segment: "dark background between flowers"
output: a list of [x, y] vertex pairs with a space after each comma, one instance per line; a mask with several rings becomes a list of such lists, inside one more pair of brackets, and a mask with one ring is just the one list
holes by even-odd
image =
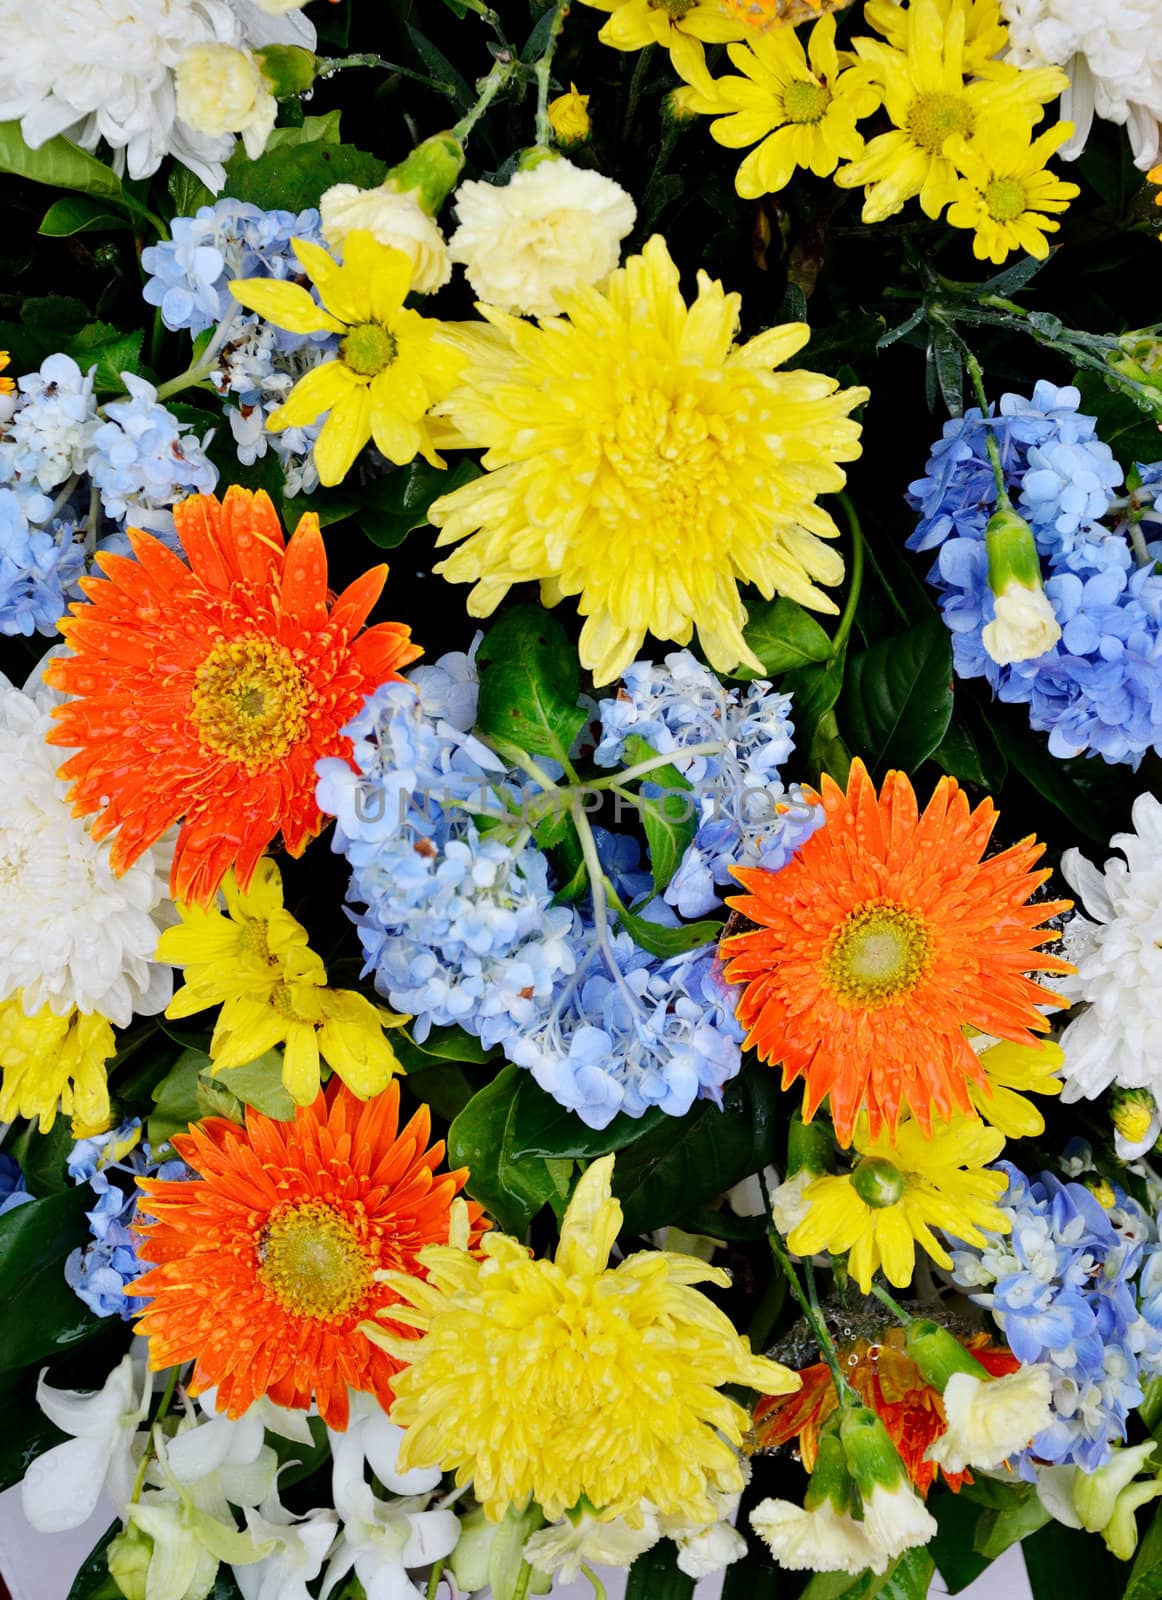
[[[923, 218], [914, 204], [887, 224], [860, 224], [860, 196], [801, 172], [784, 194], [743, 202], [732, 187], [739, 154], [714, 144], [705, 118], [676, 123], [663, 102], [676, 81], [664, 52], [619, 54], [596, 41], [603, 13], [575, 4], [554, 62], [554, 94], [574, 83], [590, 97], [593, 138], [571, 158], [616, 178], [639, 206], [626, 254], [663, 231], [691, 296], [699, 267], [742, 295], [742, 336], [786, 320], [808, 320], [813, 338], [795, 363], [869, 386], [861, 459], [850, 466], [848, 492], [863, 528], [867, 558], [846, 656], [773, 675], [796, 694], [794, 778], [843, 777], [849, 755], [861, 755], [878, 778], [893, 764], [911, 772], [922, 801], [943, 771], [999, 802], [998, 845], [1036, 831], [1054, 859], [1071, 844], [1099, 854], [1143, 788], [1159, 789], [1156, 756], [1135, 772], [1096, 760], [1055, 761], [1021, 709], [993, 703], [980, 685], [953, 681], [946, 633], [923, 579], [927, 563], [903, 548], [915, 519], [903, 499], [951, 409], [971, 403], [957, 350], [936, 313], [890, 337], [922, 304], [961, 296], [951, 285], [981, 285], [993, 271], [972, 259], [969, 236]], [[756, 1223], [707, 1213], [720, 1189], [784, 1154], [788, 1109], [772, 1072], [753, 1061], [727, 1095], [727, 1114], [700, 1105], [678, 1127], [665, 1118], [595, 1136], [516, 1073], [450, 1033], [431, 1054], [407, 1048], [408, 1094], [430, 1101], [442, 1127], [491, 1084], [453, 1143], [453, 1157], [473, 1156], [475, 1190], [506, 1226], [531, 1225], [534, 1243], [552, 1243], [555, 1213], [538, 1199], [534, 1149], [579, 1158], [621, 1145], [627, 1245], [667, 1222], [724, 1237], [735, 1285], [721, 1297], [732, 1318], [765, 1346], [786, 1338], [795, 1320]], [[98, 367], [98, 389], [111, 399], [123, 368], [162, 381], [190, 364], [188, 336], [167, 334], [141, 299], [140, 250], [155, 237], [143, 214], [184, 215], [211, 199], [192, 176], [176, 166], [109, 199], [66, 194], [7, 171], [0, 179], [6, 225], [0, 243], [0, 339], [18, 376], [61, 348]], [[304, 208], [334, 181], [373, 184], [419, 140], [462, 116], [490, 62], [497, 35], [460, 0], [349, 0], [311, 6], [323, 56], [369, 51], [447, 86], [447, 95], [398, 72], [352, 68], [319, 83], [305, 104], [282, 106], [282, 125], [341, 112], [340, 137], [283, 146], [254, 163], [232, 160], [226, 191], [268, 207]], [[27, 1132], [18, 1143], [32, 1191], [53, 1203], [36, 1229], [0, 1230], [0, 1397], [7, 1423], [0, 1445], [0, 1485], [16, 1481], [28, 1459], [59, 1437], [34, 1406], [35, 1373], [48, 1362], [53, 1383], [96, 1386], [128, 1341], [129, 1329], [92, 1318], [59, 1277], [64, 1255], [85, 1236], [82, 1195], [66, 1181], [67, 1119], [47, 1137]], [[1099, 123], [1072, 175], [1082, 184], [1050, 261], [1021, 289], [1005, 291], [1070, 327], [1113, 334], [1158, 318], [1159, 212], [1119, 130]], [[469, 645], [479, 626], [464, 611], [465, 590], [431, 574], [435, 536], [423, 515], [444, 476], [424, 466], [393, 470], [370, 450], [345, 485], [290, 508], [322, 511], [335, 588], [386, 555], [392, 571], [378, 615], [408, 622], [429, 659]], [[931, 1497], [942, 1535], [879, 1580], [814, 1579], [810, 1600], [919, 1600], [936, 1560], [949, 1588], [959, 1588], [1036, 1523], [1029, 1494], [980, 1485]], [[288, 900], [339, 983], [358, 983], [358, 946], [344, 914], [345, 866], [322, 838], [298, 864], [282, 860]], [[1050, 1523], [1024, 1544], [1036, 1600], [1062, 1592], [1121, 1593], [1128, 1573], [1093, 1540]], [[205, 1047], [209, 1030], [147, 1023], [126, 1034], [112, 1089], [122, 1111], [147, 1116], [182, 1047]], [[983, 365], [990, 397], [1074, 376], [1060, 355], [1019, 334], [960, 325]], [[470, 138], [466, 176], [503, 180], [533, 133], [532, 81], [495, 102]], [[215, 395], [193, 390], [170, 407], [200, 431], [214, 425], [219, 482], [265, 487], [282, 503], [276, 457], [242, 469]], [[1084, 392], [1122, 466], [1162, 456], [1157, 427], [1090, 376]], [[806, 1582], [757, 1552], [726, 1574], [726, 1600], [793, 1600]], [[543, 48], [547, 7], [535, 0], [497, 0], [501, 31], [530, 65]], [[635, 1565], [630, 1594], [664, 1600], [691, 1587], [657, 1551]], [[802, 1492], [801, 1469], [789, 1454], [756, 1458], [751, 1496]], [[0, 640], [0, 667], [19, 684], [51, 640]], [[1085, 1128], [1085, 1109], [1049, 1107], [1044, 1156]], [[1162, 1531], [1157, 1553], [1125, 1591], [1136, 1600], [1162, 1595]], [[544, 623], [544, 638], [566, 653], [578, 630], [571, 602]], [[444, 317], [471, 316], [471, 292], [460, 274], [437, 302]], [[103, 1557], [79, 1574], [72, 1600], [106, 1593]], [[322, 1452], [292, 1472], [292, 1496], [309, 1505]], [[751, 623], [775, 638], [781, 619], [755, 595]], [[162, 1109], [179, 1119], [202, 1108], [162, 1090]], [[862, 24], [859, 3], [840, 17], [840, 40]], [[503, 610], [538, 599], [532, 588], [512, 593]], [[237, 1595], [225, 1567], [215, 1596]], [[1022, 1164], [1035, 1170], [1039, 1151], [1021, 1147]], [[836, 1329], [852, 1322], [836, 1300]], [[801, 1342], [787, 1356], [815, 1358]]]

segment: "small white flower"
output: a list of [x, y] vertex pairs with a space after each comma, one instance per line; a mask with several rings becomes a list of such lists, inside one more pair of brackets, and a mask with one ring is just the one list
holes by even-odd
[[413, 264], [412, 290], [425, 294], [443, 287], [451, 279], [452, 265], [446, 241], [436, 222], [422, 208], [414, 191], [402, 193], [387, 184], [371, 189], [362, 189], [350, 184], [338, 184], [325, 191], [319, 203], [322, 234], [332, 252], [341, 252], [347, 235], [353, 230], [368, 230], [381, 244], [398, 249], [408, 255]]
[[139, 1427], [147, 1413], [151, 1382], [128, 1353], [110, 1374], [100, 1392], [83, 1392], [54, 1389], [40, 1376], [37, 1387], [37, 1403], [50, 1421], [72, 1438], [40, 1455], [28, 1468], [21, 1485], [22, 1506], [28, 1522], [41, 1533], [57, 1533], [81, 1526], [91, 1516], [103, 1491], [118, 1511], [128, 1504], [137, 1467]]
[[775, 1189], [772, 1195], [772, 1215], [776, 1228], [785, 1239], [806, 1217], [810, 1208], [804, 1197], [805, 1189], [819, 1176], [805, 1167], [786, 1180]]
[[568, 1515], [557, 1523], [542, 1529], [526, 1541], [523, 1549], [524, 1559], [541, 1572], [554, 1575], [566, 1584], [577, 1580], [583, 1565], [595, 1563], [615, 1567], [628, 1567], [641, 1554], [655, 1545], [661, 1536], [657, 1518], [651, 1508], [643, 1506], [641, 1526], [635, 1529], [621, 1516], [605, 1521], [590, 1513], [583, 1513], [575, 1523]]
[[829, 1499], [811, 1510], [787, 1501], [767, 1498], [750, 1513], [751, 1526], [767, 1545], [779, 1565], [793, 1571], [842, 1572], [856, 1575], [870, 1568], [879, 1574], [886, 1570], [889, 1558], [881, 1555], [873, 1545], [863, 1524], [836, 1510]]
[[353, 1489], [365, 1483], [364, 1464], [368, 1464], [379, 1482], [392, 1493], [403, 1496], [423, 1495], [435, 1489], [441, 1481], [442, 1473], [438, 1468], [417, 1468], [401, 1473], [396, 1465], [405, 1430], [390, 1421], [378, 1402], [369, 1394], [352, 1390], [349, 1394], [349, 1423], [343, 1432], [327, 1428], [331, 1448], [333, 1499], [337, 1507], [345, 1504]]
[[746, 1556], [747, 1548], [745, 1539], [729, 1522], [720, 1521], [675, 1540], [678, 1547], [677, 1565], [680, 1571], [696, 1580], [713, 1575]]
[[928, 1449], [925, 1459], [936, 1462], [946, 1474], [962, 1472], [969, 1467], [992, 1471], [1021, 1449], [1052, 1423], [1050, 1374], [1046, 1366], [1030, 1365], [994, 1379], [979, 1379], [965, 1372], [952, 1373], [942, 1395], [948, 1428]]
[[454, 196], [460, 224], [449, 245], [452, 260], [464, 265], [471, 286], [480, 299], [503, 310], [549, 317], [559, 311], [561, 298], [582, 287], [601, 283], [618, 265], [621, 241], [632, 228], [637, 213], [632, 199], [618, 184], [596, 172], [579, 168], [565, 158], [555, 156], [514, 174], [507, 185], [499, 186], [473, 180], [463, 183]]
[[1038, 658], [1052, 648], [1061, 636], [1061, 629], [1048, 597], [1043, 590], [1033, 590], [1014, 583], [1006, 591], [995, 598], [995, 619], [983, 627], [982, 642], [989, 656], [1001, 666]]
[[766, 1210], [763, 1190], [764, 1182], [767, 1193], [773, 1196], [779, 1187], [779, 1177], [775, 1167], [767, 1165], [761, 1177], [755, 1173], [734, 1186], [726, 1193], [726, 1203], [737, 1216], [749, 1218], [764, 1216]]
[[343, 1522], [342, 1532], [329, 1562], [320, 1600], [325, 1600], [352, 1568], [369, 1596], [391, 1596], [391, 1600], [423, 1600], [423, 1593], [408, 1577], [408, 1570], [426, 1567], [450, 1555], [459, 1538], [459, 1521], [451, 1509], [425, 1509], [425, 1498], [379, 1500], [368, 1485], [350, 1483], [341, 1503], [335, 1506]]
[[1056, 986], [1071, 1001], [1088, 1005], [1067, 1024], [1060, 1041], [1064, 1052], [1064, 1101], [1096, 1097], [1114, 1082], [1126, 1088], [1146, 1088], [1162, 1100], [1162, 802], [1146, 793], [1134, 802], [1132, 814], [1135, 832], [1113, 836], [1111, 843], [1125, 858], [1112, 857], [1101, 872], [1075, 849], [1064, 852], [1060, 869], [1093, 919], [1077, 911], [1065, 926], [1065, 956], [1078, 970], [1055, 980]]
[[338, 1518], [332, 1509], [314, 1509], [302, 1520], [295, 1520], [274, 1495], [257, 1510], [247, 1509], [245, 1513], [248, 1532], [258, 1543], [275, 1543], [275, 1550], [259, 1562], [234, 1568], [234, 1579], [243, 1600], [314, 1600], [307, 1586], [318, 1577], [337, 1534]]
[[184, 53], [177, 65], [175, 79], [179, 117], [197, 133], [217, 139], [226, 134], [241, 134], [247, 155], [253, 160], [262, 154], [277, 117], [277, 103], [255, 55], [251, 51], [216, 42], [193, 46]]

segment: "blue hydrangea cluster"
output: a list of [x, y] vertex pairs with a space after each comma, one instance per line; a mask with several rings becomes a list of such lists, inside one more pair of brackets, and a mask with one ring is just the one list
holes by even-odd
[[[1030, 398], [1004, 394], [995, 414], [985, 419], [978, 407], [947, 423], [922, 478], [910, 486], [909, 500], [922, 518], [908, 542], [911, 549], [939, 552], [928, 579], [938, 589], [941, 611], [952, 634], [954, 668], [962, 678], [984, 677], [1001, 701], [1028, 704], [1031, 726], [1049, 734], [1049, 749], [1060, 758], [1092, 751], [1110, 762], [1135, 764], [1162, 740], [1162, 575], [1154, 566], [1162, 556], [1162, 542], [1142, 543], [1136, 554], [1120, 527], [1102, 523], [1125, 509], [1114, 497], [1124, 475], [1109, 448], [1096, 437], [1096, 420], [1079, 412], [1080, 391], [1041, 381]], [[988, 431], [997, 441], [1009, 494], [1030, 525], [1042, 557], [1045, 588], [1063, 632], [1054, 648], [1035, 659], [1001, 667], [985, 651], [981, 631], [995, 616], [984, 539], [986, 525], [996, 505], [996, 487], [986, 445]], [[1162, 466], [1144, 468], [1145, 489], [1136, 497], [1150, 502]]]
[[[666, 901], [686, 917], [698, 917], [721, 907], [721, 889], [734, 883], [729, 868], [744, 865], [779, 870], [825, 818], [816, 798], [796, 784], [784, 787], [778, 770], [794, 750], [790, 695], [774, 693], [769, 682], [758, 680], [737, 689], [728, 689], [686, 650], [670, 653], [662, 665], [640, 660], [629, 666], [616, 695], [598, 702], [601, 737], [594, 755], [597, 764], [611, 768], [627, 761], [627, 741], [635, 737], [657, 753], [670, 755], [674, 767], [690, 785], [699, 826], [665, 892]], [[684, 753], [709, 743], [719, 748], [701, 753]], [[646, 783], [643, 793], [657, 795], [662, 789]]]
[[0, 1216], [23, 1205], [33, 1201], [35, 1197], [28, 1192], [23, 1173], [15, 1158], [4, 1152], [0, 1152]]
[[84, 549], [71, 519], [53, 516], [53, 501], [46, 495], [23, 493], [3, 485], [0, 489], [0, 633], [7, 635], [53, 634], [70, 601], [79, 595], [78, 581], [84, 570]]
[[132, 1119], [105, 1133], [74, 1142], [66, 1167], [75, 1185], [88, 1184], [97, 1201], [88, 1213], [92, 1242], [73, 1250], [65, 1262], [66, 1282], [97, 1317], [119, 1316], [127, 1322], [144, 1303], [126, 1294], [126, 1288], [149, 1268], [137, 1254], [138, 1238], [131, 1230], [138, 1210], [137, 1177], [148, 1176], [179, 1180], [189, 1177], [189, 1170], [180, 1159], [153, 1163], [148, 1146], [140, 1143], [140, 1119]]
[[174, 528], [170, 507], [193, 493], [211, 493], [217, 484], [217, 470], [204, 454], [213, 432], [201, 439], [183, 427], [158, 399], [155, 386], [131, 373], [122, 374], [130, 399], [110, 402], [104, 408], [107, 420], [93, 431], [89, 470], [108, 517], [162, 534]]
[[1031, 1182], [1009, 1163], [999, 1163], [1010, 1183], [1001, 1205], [1012, 1221], [1011, 1235], [991, 1235], [983, 1248], [958, 1247], [953, 1253], [954, 1277], [976, 1303], [989, 1309], [1021, 1363], [1046, 1365], [1051, 1377], [1054, 1420], [1013, 1464], [1027, 1480], [1035, 1477], [1034, 1459], [1093, 1471], [1107, 1460], [1115, 1443], [1125, 1438], [1128, 1414], [1143, 1399], [1142, 1381], [1162, 1371], [1162, 1255], [1149, 1214], [1119, 1190], [1108, 1209], [1081, 1182], [1063, 1182], [1047, 1172]]

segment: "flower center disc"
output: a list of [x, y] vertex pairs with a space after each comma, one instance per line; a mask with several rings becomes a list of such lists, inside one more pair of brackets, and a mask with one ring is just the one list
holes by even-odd
[[973, 130], [973, 117], [969, 106], [962, 96], [943, 92], [934, 92], [918, 96], [909, 107], [906, 119], [908, 134], [917, 145], [935, 155], [941, 155], [945, 141], [952, 135], [963, 134], [967, 137]]
[[392, 364], [396, 357], [398, 346], [394, 335], [383, 325], [373, 322], [354, 325], [340, 343], [340, 356], [345, 365], [362, 376], [373, 377]]
[[259, 1278], [289, 1313], [326, 1320], [341, 1316], [362, 1301], [372, 1283], [375, 1265], [351, 1224], [320, 1202], [309, 1201], [287, 1210], [264, 1227], [258, 1238]]
[[199, 739], [205, 747], [253, 768], [280, 760], [307, 733], [307, 709], [312, 695], [307, 681], [286, 647], [261, 636], [236, 640], [218, 640], [197, 670], [192, 696], [191, 717]]
[[1002, 223], [1013, 221], [1025, 211], [1027, 198], [1024, 186], [1016, 178], [996, 178], [989, 183], [985, 191], [985, 202], [990, 215], [995, 220]]
[[797, 80], [788, 84], [783, 94], [783, 109], [788, 120], [798, 124], [812, 124], [821, 120], [829, 104], [831, 96], [826, 88], [818, 84], [802, 80]]
[[889, 1004], [911, 991], [921, 979], [930, 959], [930, 940], [926, 922], [917, 914], [889, 900], [876, 900], [856, 907], [832, 933], [825, 959], [825, 975], [837, 997], [848, 1006], [873, 1007]]

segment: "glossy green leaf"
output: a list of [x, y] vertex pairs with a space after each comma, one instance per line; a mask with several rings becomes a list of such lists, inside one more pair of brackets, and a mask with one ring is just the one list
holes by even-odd
[[546, 755], [562, 761], [568, 758], [569, 750], [585, 722], [587, 713], [577, 704], [580, 684], [576, 653], [556, 618], [536, 606], [519, 606], [503, 614], [485, 635], [475, 659], [481, 680], [476, 728], [483, 734], [495, 736], [535, 756]]
[[227, 166], [225, 193], [235, 198], [253, 202], [268, 210], [277, 208], [296, 212], [317, 206], [322, 194], [336, 183], [350, 183], [362, 188], [373, 188], [382, 183], [388, 167], [379, 159], [350, 145], [333, 143], [323, 137], [303, 143], [273, 148], [251, 163], [245, 156], [240, 143]]
[[141, 353], [144, 335], [141, 330], [124, 332], [107, 323], [92, 322], [83, 327], [67, 346], [67, 351], [84, 371], [95, 366], [95, 384], [97, 390], [123, 392], [122, 373], [128, 372], [138, 375], [141, 370]]
[[974, 1581], [991, 1563], [991, 1557], [982, 1555], [974, 1549], [974, 1540], [981, 1511], [979, 1506], [961, 1495], [942, 1490], [930, 1495], [927, 1506], [938, 1522], [939, 1531], [928, 1547], [949, 1593], [954, 1595]]
[[722, 933], [723, 925], [720, 921], [705, 920], [669, 927], [633, 913], [618, 903], [615, 908], [617, 920], [641, 948], [656, 956], [667, 957], [686, 953], [705, 945], [715, 943]]
[[433, 1060], [420, 1071], [413, 1069], [407, 1074], [407, 1087], [418, 1100], [430, 1106], [435, 1113], [447, 1122], [451, 1122], [464, 1109], [481, 1087], [480, 1077], [461, 1066], [450, 1063], [440, 1063]]
[[763, 663], [762, 673], [743, 667], [730, 674], [732, 678], [751, 680], [764, 676], [774, 676], [815, 663], [826, 661], [832, 653], [832, 640], [813, 614], [791, 600], [779, 595], [773, 600], [748, 604], [749, 619], [744, 629], [744, 637], [749, 647]]
[[[1110, 1555], [1101, 1537], [1051, 1521], [1024, 1539], [1021, 1548], [1033, 1600], [1061, 1600], [1069, 1595], [1086, 1600], [1099, 1596], [1115, 1597], [1121, 1594], [1127, 1571], [1126, 1565]], [[1158, 1600], [1159, 1589], [1142, 1589], [1133, 1600]]]
[[121, 1590], [109, 1573], [107, 1561], [107, 1548], [121, 1529], [121, 1522], [115, 1520], [98, 1541], [81, 1566], [68, 1593], [67, 1600], [121, 1600]]
[[564, 1107], [536, 1083], [531, 1074], [525, 1073], [519, 1088], [514, 1116], [510, 1125], [510, 1150], [514, 1159], [538, 1156], [589, 1160], [622, 1149], [673, 1121], [656, 1107], [648, 1109], [641, 1118], [632, 1118], [620, 1112], [603, 1130], [589, 1128], [576, 1114]]
[[[654, 890], [660, 894], [669, 884], [697, 830], [698, 824], [698, 804], [688, 780], [673, 766], [668, 763], [659, 767], [639, 782], [636, 809], [647, 839]], [[631, 735], [626, 741], [626, 765], [632, 765], [655, 758], [658, 752], [638, 735]], [[642, 791], [645, 786], [655, 786], [663, 792], [654, 796]]]
[[615, 1168], [613, 1187], [624, 1208], [626, 1232], [639, 1235], [672, 1222], [676, 1216], [722, 1193], [763, 1166], [770, 1158], [776, 1129], [782, 1114], [775, 1075], [767, 1067], [755, 1065], [725, 1086], [721, 1111], [709, 1101], [698, 1101], [684, 1118], [669, 1118], [620, 1153]]
[[1140, 1538], [1139, 1545], [1129, 1572], [1122, 1600], [1157, 1600], [1162, 1594], [1162, 1513], [1155, 1510], [1145, 1534]]
[[432, 1028], [423, 1042], [417, 1041], [407, 1030], [392, 1031], [390, 1038], [393, 1048], [411, 1071], [421, 1070], [426, 1063], [436, 1061], [482, 1064], [496, 1057], [498, 1051], [486, 1049], [477, 1038], [458, 1026]]
[[211, 1074], [207, 1068], [202, 1068], [202, 1077], [210, 1076], [213, 1083], [228, 1090], [245, 1106], [251, 1106], [264, 1115], [280, 1121], [294, 1120], [295, 1102], [282, 1083], [283, 1056], [279, 1049], [272, 1049], [256, 1060], [245, 1065]]
[[124, 201], [121, 181], [109, 167], [61, 136], [49, 140], [33, 151], [24, 143], [18, 122], [1, 122], [0, 127], [0, 169], [41, 184]]
[[428, 511], [434, 500], [467, 484], [480, 475], [480, 469], [474, 460], [464, 456], [449, 468], [435, 467], [417, 457], [413, 462], [366, 486], [359, 492], [357, 508], [360, 526], [367, 538], [379, 548], [395, 548], [414, 530], [428, 525]]
[[797, 747], [803, 754], [808, 770], [817, 779], [825, 771], [841, 785], [846, 783], [850, 757], [840, 735], [834, 709], [843, 687], [846, 665], [846, 649], [826, 661], [810, 665], [787, 675], [780, 684], [781, 689], [792, 694]]
[[986, 712], [989, 730], [1010, 766], [1068, 819], [1072, 828], [1105, 845], [1113, 832], [1128, 822], [1128, 797], [1124, 774], [1099, 759], [1054, 757], [1049, 751], [1046, 736], [1029, 728], [1027, 707], [993, 702]]
[[93, 1197], [85, 1186], [25, 1204], [0, 1217], [0, 1303], [11, 1307], [19, 1300], [20, 1315], [6, 1315], [0, 1322], [0, 1371], [19, 1368], [88, 1339], [103, 1330], [103, 1320], [94, 1316], [63, 1280], [64, 1263], [72, 1249], [89, 1241], [89, 1231], [85, 1212]]
[[935, 617], [848, 659], [845, 685], [839, 708], [839, 722], [848, 745], [859, 753], [877, 779], [894, 767], [911, 774], [938, 748], [947, 731], [953, 708], [951, 647], [944, 623]]
[[41, 235], [49, 237], [69, 237], [83, 232], [127, 230], [132, 225], [124, 214], [113, 211], [103, 201], [70, 194], [53, 203], [45, 214], [38, 229]]
[[1073, 374], [1071, 381], [1081, 392], [1080, 413], [1097, 418], [1097, 435], [1109, 448], [1127, 473], [1136, 462], [1151, 462], [1157, 459], [1159, 440], [1157, 421], [1137, 406], [1132, 398], [1123, 391], [1111, 389], [1098, 372], [1087, 369]]
[[680, 1571], [677, 1565], [678, 1548], [670, 1539], [664, 1539], [636, 1559], [630, 1568], [625, 1585], [625, 1600], [690, 1600], [694, 1593], [694, 1580]]
[[188, 168], [176, 163], [171, 167], [166, 184], [172, 207], [172, 216], [193, 217], [202, 206], [213, 204], [214, 196], [204, 183]]
[[802, 1590], [799, 1600], [926, 1600], [935, 1567], [931, 1554], [924, 1547], [913, 1547], [896, 1560], [885, 1573], [878, 1575], [869, 1571], [854, 1577], [841, 1573], [819, 1573]]
[[472, 1197], [481, 1202], [506, 1232], [521, 1235], [535, 1215], [559, 1190], [545, 1160], [536, 1157], [514, 1158], [511, 1153], [510, 1128], [515, 1112], [517, 1092], [525, 1073], [510, 1063], [486, 1086], [478, 1091], [452, 1122], [448, 1136], [448, 1157], [451, 1167], [466, 1166], [470, 1172], [467, 1188]]
[[17, 1137], [4, 1147], [19, 1163], [29, 1192], [39, 1197], [71, 1190], [73, 1186], [66, 1164], [74, 1142], [72, 1136], [69, 1117], [58, 1116], [47, 1134], [40, 1133], [36, 1122], [26, 1122]]
[[945, 773], [961, 782], [988, 788], [988, 780], [984, 771], [979, 749], [973, 734], [963, 722], [952, 718], [943, 738], [931, 753], [931, 759], [937, 763]]
[[38, 1405], [35, 1397], [37, 1374], [35, 1368], [0, 1374], [0, 1406], [4, 1419], [4, 1427], [0, 1435], [0, 1492], [21, 1480], [34, 1459], [67, 1437], [50, 1422]]
[[152, 1094], [155, 1110], [149, 1117], [146, 1130], [148, 1141], [155, 1151], [176, 1133], [185, 1132], [189, 1124], [205, 1114], [203, 1102], [199, 1098], [199, 1081], [201, 1073], [211, 1065], [209, 1057], [196, 1049], [184, 1049]]
[[300, 126], [274, 128], [268, 137], [264, 152], [315, 142], [323, 142], [337, 145], [341, 143], [340, 127], [341, 109], [335, 109], [321, 116], [306, 116]]
[[1050, 1520], [1050, 1515], [1041, 1504], [1032, 1486], [1023, 1484], [1011, 1486], [1013, 1491], [1008, 1504], [983, 1511], [978, 1521], [972, 1547], [979, 1554], [991, 1560], [999, 1556], [1012, 1544], [1025, 1539]]

